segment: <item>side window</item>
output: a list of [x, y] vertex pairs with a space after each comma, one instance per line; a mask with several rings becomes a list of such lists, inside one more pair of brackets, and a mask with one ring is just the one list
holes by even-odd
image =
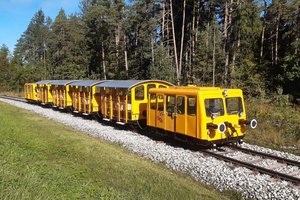
[[[156, 88], [156, 85], [154, 84], [148, 84], [147, 87], [147, 95], [149, 93], [149, 89], [154, 88]], [[153, 97], [152, 99], [153, 96], [151, 96], [150, 98], [152, 101]], [[155, 97], [156, 99], [156, 96]]]
[[156, 95], [154, 94], [150, 94], [150, 98], [151, 100], [150, 105], [150, 109], [156, 109]]
[[126, 95], [126, 90], [121, 88], [121, 89], [118, 90], [118, 94], [119, 96], [123, 96]]
[[154, 84], [148, 84], [147, 87], [147, 92], [149, 92], [149, 89], [154, 88], [156, 88], [156, 85]]
[[185, 114], [185, 98], [183, 96], [179, 96], [178, 98], [177, 96], [177, 113], [180, 114]]
[[144, 100], [144, 85], [142, 85], [140, 86], [135, 88], [135, 100]]
[[159, 85], [159, 88], [167, 88], [167, 87], [163, 85]]
[[129, 90], [127, 94], [127, 101], [130, 105], [131, 101], [131, 90]]
[[231, 98], [226, 98], [226, 109], [228, 114], [237, 114], [243, 112], [242, 99], [239, 97], [229, 97]]
[[[158, 104], [158, 111], [164, 111], [164, 102], [163, 101], [159, 101]], [[159, 94], [158, 99], [163, 99], [163, 97], [164, 96], [160, 95]]]
[[175, 97], [173, 96], [167, 96], [167, 105], [166, 106], [168, 114], [169, 113], [174, 113], [175, 105]]
[[96, 87], [96, 93], [99, 94], [100, 94], [100, 88], [98, 87]]
[[212, 99], [205, 99], [205, 105], [206, 113], [207, 117], [209, 117], [213, 115], [216, 116], [220, 116], [224, 115], [224, 109], [223, 100], [220, 98], [214, 98]]
[[106, 95], [110, 95], [111, 94], [111, 90], [109, 88], [105, 88], [105, 93]]
[[188, 115], [196, 115], [196, 97], [189, 97], [188, 100], [187, 111]]

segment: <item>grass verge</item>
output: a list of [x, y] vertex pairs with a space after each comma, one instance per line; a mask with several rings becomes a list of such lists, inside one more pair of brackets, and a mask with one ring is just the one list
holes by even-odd
[[230, 199], [234, 198], [239, 199], [240, 195], [234, 192], [228, 192], [222, 193], [215, 191], [212, 187], [204, 186], [185, 175], [167, 170], [164, 166], [158, 165], [130, 153], [117, 145], [111, 144], [75, 131], [71, 128], [35, 115], [27, 111], [10, 106], [0, 102], [0, 199]]
[[300, 155], [300, 112], [299, 110], [288, 105], [278, 105], [263, 101], [253, 99], [247, 102], [247, 106], [248, 116], [256, 118], [258, 121], [258, 125], [257, 129], [248, 131], [250, 132], [245, 137], [245, 141], [250, 143], [268, 147], [279, 150], [289, 152]]

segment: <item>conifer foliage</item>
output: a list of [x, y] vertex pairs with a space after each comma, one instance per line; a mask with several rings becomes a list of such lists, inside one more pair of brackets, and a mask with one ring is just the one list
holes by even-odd
[[249, 96], [259, 96], [279, 90], [300, 98], [300, 2], [296, 0], [226, 0], [222, 1], [204, 0], [184, 0], [180, 1], [170, 0], [82, 0], [80, 4], [80, 13], [67, 16], [62, 8], [54, 20], [44, 15], [42, 9], [36, 12], [17, 44], [12, 56], [7, 53], [4, 45], [1, 49], [1, 69], [9, 69], [13, 74], [10, 79], [5, 78], [3, 73], [0, 77], [2, 84], [9, 86], [13, 82], [14, 86], [42, 79], [161, 79], [182, 85], [191, 84], [206, 86], [238, 87], [244, 89], [245, 94]]

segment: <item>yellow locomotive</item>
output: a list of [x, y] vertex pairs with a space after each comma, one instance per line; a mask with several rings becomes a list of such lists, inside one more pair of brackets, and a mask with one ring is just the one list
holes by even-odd
[[102, 81], [98, 80], [48, 80], [34, 83], [25, 83], [24, 97], [29, 101], [34, 101], [43, 104], [47, 104], [64, 109], [70, 108], [74, 112], [86, 115], [99, 115], [102, 119], [122, 124], [136, 123], [140, 126], [146, 126], [158, 130], [182, 136], [187, 139], [194, 140], [201, 144], [212, 146], [233, 141], [241, 141], [244, 136], [248, 125], [252, 128], [255, 128], [257, 124], [256, 120], [247, 121], [242, 89], [223, 89], [216, 87], [176, 86], [166, 81], [154, 80], [106, 80]]
[[203, 87], [187, 86], [185, 87], [177, 87], [152, 89], [149, 91], [147, 125], [170, 132], [186, 136], [195, 139], [202, 144], [212, 144], [227, 143], [230, 141], [241, 141], [245, 134], [246, 129], [246, 125], [250, 125], [252, 128], [256, 128], [257, 123], [255, 119], [250, 122], [246, 120], [246, 113], [242, 91], [239, 89], [223, 89], [215, 87]]

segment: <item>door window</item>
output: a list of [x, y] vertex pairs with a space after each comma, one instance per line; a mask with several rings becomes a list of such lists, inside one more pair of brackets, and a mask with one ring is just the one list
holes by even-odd
[[140, 86], [135, 88], [135, 100], [144, 100], [144, 85], [142, 85]]
[[163, 99], [161, 100], [163, 101], [159, 100], [161, 101], [158, 100], [158, 111], [164, 111], [164, 106], [163, 97], [164, 96], [160, 95], [159, 94], [158, 99]]
[[167, 108], [167, 112], [170, 113], [174, 113], [175, 107], [175, 97], [173, 96], [167, 96], [167, 106], [166, 104]]
[[157, 105], [156, 107], [156, 95], [154, 94], [150, 94], [150, 100], [151, 98], [150, 103], [150, 108], [152, 109], [156, 109]]
[[178, 98], [177, 96], [177, 113], [180, 114], [185, 114], [185, 98], [183, 96], [179, 96]]
[[187, 109], [188, 115], [192, 115], [192, 116], [196, 115], [196, 97], [188, 97], [188, 103], [187, 107], [188, 105]]

